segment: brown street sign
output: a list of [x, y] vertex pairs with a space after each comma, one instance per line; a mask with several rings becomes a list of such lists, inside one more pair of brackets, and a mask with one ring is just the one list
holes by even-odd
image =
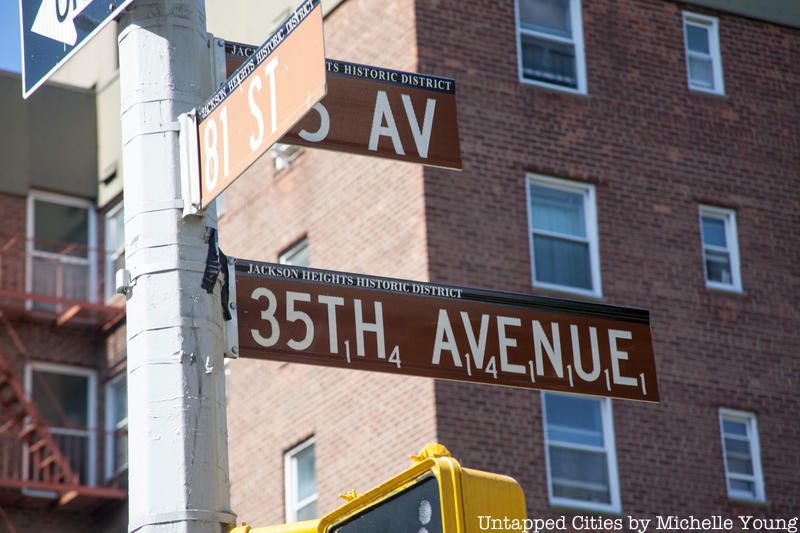
[[657, 402], [659, 398], [648, 311], [629, 308], [330, 271], [236, 259], [235, 278], [240, 356], [245, 357], [428, 377]]
[[[458, 131], [454, 80], [445, 78], [327, 59], [326, 64], [328, 90], [325, 98], [278, 142], [333, 150], [363, 155], [369, 155], [453, 169], [462, 169]], [[254, 53], [254, 48], [240, 43], [226, 42], [226, 62], [229, 73]]]
[[286, 20], [228, 79], [203, 107], [197, 108], [200, 187], [200, 205], [203, 209], [219, 194], [262, 155], [323, 97], [326, 89], [322, 13], [319, 0], [305, 0]]

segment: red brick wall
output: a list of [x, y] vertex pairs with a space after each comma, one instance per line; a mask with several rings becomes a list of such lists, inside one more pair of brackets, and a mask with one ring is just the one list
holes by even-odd
[[[680, 4], [654, 0], [582, 2], [589, 95], [580, 96], [519, 84], [513, 3], [470, 2], [454, 5], [433, 0], [420, 0], [415, 6], [420, 70], [457, 78], [464, 171], [458, 175], [438, 170], [425, 170], [425, 197], [430, 278], [435, 281], [532, 293], [531, 275], [525, 184], [526, 171], [596, 184], [603, 302], [650, 308], [662, 403], [656, 406], [616, 400], [614, 410], [623, 512], [784, 516], [799, 509], [800, 493], [796, 480], [800, 368], [796, 365], [799, 227], [800, 113], [796, 104], [800, 78], [792, 63], [800, 50], [800, 31], [718, 13], [726, 96], [692, 93], [687, 88]], [[469, 465], [512, 474], [523, 483], [531, 515], [561, 514], [548, 505], [539, 394], [441, 382], [436, 384], [438, 437]], [[718, 421], [720, 406], [757, 413], [768, 504], [763, 506], [735, 505], [727, 500]], [[697, 212], [700, 202], [736, 209], [744, 294], [733, 294], [705, 289]]]
[[[2, 300], [0, 308], [10, 318], [13, 329], [19, 336], [28, 354], [28, 359], [16, 348], [5, 326], [0, 323], [0, 349], [13, 369], [19, 383], [23, 388], [26, 364], [37, 362], [96, 370], [95, 410], [97, 433], [97, 480], [101, 485], [105, 479], [104, 462], [104, 384], [113, 372], [124, 369], [125, 343], [125, 327], [119, 327], [107, 335], [94, 328], [71, 324], [59, 327], [55, 325], [55, 315], [45, 313], [23, 314], [24, 300]], [[50, 509], [17, 508], [7, 505], [2, 506], [16, 530], [49, 530], [63, 532], [94, 530], [113, 532], [127, 531], [127, 505], [123, 503], [110, 503], [97, 512], [66, 512]], [[3, 233], [25, 237], [26, 198], [0, 194], [0, 217], [3, 221]], [[10, 259], [18, 262], [13, 271], [24, 273], [24, 243], [14, 249], [20, 254]], [[20, 291], [24, 290], [24, 276], [13, 288]], [[7, 525], [0, 518], [0, 531], [7, 531]], [[3, 259], [10, 260], [6, 254]], [[53, 503], [42, 500], [45, 504]]]
[[[241, 359], [230, 362], [228, 421], [233, 508], [241, 519], [255, 526], [284, 522], [283, 452], [315, 434], [317, 486], [320, 497], [317, 510], [323, 514], [344, 503], [337, 495], [351, 489], [366, 490], [409, 465], [408, 456], [435, 439], [433, 383], [427, 380]], [[227, 210], [220, 223], [221, 244], [228, 255], [276, 262], [280, 252], [304, 235], [308, 235], [311, 266], [416, 279], [427, 278], [427, 253], [421, 167], [414, 165], [309, 149], [297, 159], [292, 170], [273, 176], [270, 159], [265, 157], [235, 183], [226, 194]], [[409, 0], [382, 2], [350, 0], [338, 7], [325, 21], [326, 57], [415, 71], [413, 2]]]

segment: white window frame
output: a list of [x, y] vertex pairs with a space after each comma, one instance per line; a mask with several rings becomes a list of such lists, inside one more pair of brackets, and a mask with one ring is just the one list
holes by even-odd
[[[754, 413], [724, 408], [719, 409], [719, 423], [723, 461], [725, 472], [725, 483], [728, 496], [731, 499], [764, 502], [766, 498], [761, 459], [760, 447], [756, 416]], [[725, 419], [746, 424], [747, 428], [753, 466], [753, 477], [729, 472], [727, 461], [727, 453], [725, 445], [725, 434], [723, 423]], [[732, 491], [727, 483], [729, 478], [739, 479], [754, 482], [755, 496], [744, 492]], [[738, 436], [728, 435], [732, 438], [738, 438]]]
[[[27, 239], [26, 252], [26, 292], [33, 293], [33, 258], [37, 256], [52, 259], [58, 259], [66, 263], [87, 264], [89, 275], [88, 284], [89, 282], [88, 300], [91, 303], [96, 303], [98, 290], [97, 283], [97, 260], [96, 256], [97, 234], [96, 213], [94, 204], [90, 201], [81, 198], [63, 195], [55, 193], [31, 190], [27, 198], [26, 215], [26, 235]], [[36, 250], [34, 245], [35, 205], [36, 200], [44, 201], [63, 205], [84, 208], [88, 210], [88, 249], [87, 258], [61, 257], [57, 254]], [[30, 299], [26, 304], [29, 309], [33, 303]]]
[[[296, 456], [307, 448], [315, 445], [316, 441], [315, 437], [311, 437], [284, 453], [284, 472], [285, 488], [284, 495], [286, 522], [293, 522], [297, 521], [297, 510], [313, 502], [318, 500], [318, 491], [305, 499], [300, 501], [295, 501], [298, 486]], [[316, 448], [314, 451], [316, 464]], [[315, 487], [316, 485], [316, 470], [315, 472]]]
[[298, 255], [303, 249], [308, 250], [309, 248], [309, 240], [307, 235], [297, 241], [280, 253], [278, 262], [281, 264], [285, 264], [305, 267], [310, 265], [310, 259], [309, 261], [309, 265], [298, 265], [295, 263], [289, 263], [288, 260], [292, 257]]
[[[560, 91], [584, 95], [588, 92], [584, 46], [582, 16], [582, 0], [569, 0], [569, 5], [573, 35], [571, 39], [547, 33], [523, 28], [520, 21], [520, 15], [519, 2], [525, 0], [515, 0], [515, 12], [518, 70], [519, 83], [544, 87]], [[568, 44], [574, 46], [576, 67], [577, 87], [573, 88], [537, 80], [526, 78], [523, 73], [523, 58], [522, 35], [529, 35], [540, 39], [563, 44]]]
[[[528, 236], [531, 264], [531, 278], [533, 287], [594, 297], [602, 297], [602, 290], [599, 251], [599, 243], [595, 187], [591, 184], [528, 173], [525, 185], [528, 215]], [[581, 288], [540, 281], [536, 279], [533, 236], [534, 232], [543, 235], [552, 235], [561, 238], [583, 242], [588, 242], [592, 289], [588, 290]], [[563, 190], [568, 192], [582, 194], [584, 198], [584, 218], [586, 225], [586, 241], [573, 236], [539, 230], [534, 230], [530, 187], [532, 183], [544, 187]]]
[[114, 422], [114, 404], [112, 396], [116, 395], [114, 386], [122, 380], [128, 378], [125, 370], [108, 381], [105, 386], [105, 429], [106, 433], [105, 440], [105, 473], [106, 479], [110, 479], [119, 473], [127, 469], [128, 464], [120, 465], [118, 468], [114, 469], [115, 455], [115, 445], [116, 431], [128, 427], [128, 420], [127, 411], [125, 417], [117, 423]]
[[24, 377], [27, 400], [33, 402], [33, 371], [39, 371], [69, 375], [87, 377], [88, 397], [87, 409], [88, 413], [87, 423], [88, 427], [84, 430], [79, 430], [48, 427], [52, 433], [74, 436], [83, 436], [88, 437], [88, 444], [89, 452], [88, 461], [87, 486], [96, 486], [97, 448], [97, 443], [96, 439], [97, 433], [96, 407], [97, 403], [96, 372], [91, 369], [66, 365], [47, 363], [34, 362], [26, 364]]
[[600, 402], [603, 431], [604, 447], [570, 443], [556, 442], [555, 446], [587, 451], [602, 451], [606, 453], [609, 479], [609, 492], [611, 500], [610, 504], [605, 504], [554, 496], [553, 493], [550, 454], [550, 440], [548, 434], [546, 399], [546, 394], [558, 394], [567, 395], [567, 393], [560, 393], [545, 391], [540, 391], [542, 413], [548, 496], [551, 505], [586, 510], [618, 513], [622, 512], [619, 480], [612, 406], [611, 399], [580, 395], [573, 395]]
[[104, 219], [105, 241], [105, 259], [104, 263], [105, 277], [105, 299], [107, 302], [113, 299], [117, 296], [116, 289], [116, 273], [114, 270], [114, 265], [119, 253], [124, 255], [125, 251], [125, 246], [124, 237], [121, 250], [110, 250], [109, 233], [110, 219], [115, 216], [124, 209], [122, 200], [105, 214]]
[[[738, 243], [738, 234], [736, 222], [736, 212], [732, 209], [722, 208], [705, 205], [699, 205], [699, 225], [703, 264], [702, 265], [706, 287], [721, 290], [733, 292], [743, 292], [740, 266], [740, 259]], [[731, 273], [732, 282], [730, 284], [709, 280], [706, 265], [706, 248], [711, 250], [728, 253], [730, 257]], [[724, 221], [727, 248], [706, 244], [703, 237], [702, 220], [704, 216]]]
[[[690, 90], [703, 92], [713, 94], [724, 95], [725, 93], [722, 63], [719, 39], [719, 27], [718, 18], [685, 11], [684, 10], [682, 19], [683, 23], [684, 45], [687, 79], [688, 86]], [[696, 56], [702, 58], [711, 60], [714, 85], [713, 90], [700, 85], [694, 85], [691, 78], [689, 62], [690, 56]], [[709, 40], [709, 55], [689, 51], [687, 25], [692, 25], [704, 27], [708, 30]]]

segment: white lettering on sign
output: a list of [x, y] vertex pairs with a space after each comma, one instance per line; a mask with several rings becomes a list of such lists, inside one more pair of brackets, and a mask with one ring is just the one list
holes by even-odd
[[537, 370], [537, 375], [544, 376], [543, 349], [547, 354], [551, 365], [559, 378], [564, 378], [560, 337], [558, 324], [554, 322], [551, 325], [552, 336], [553, 340], [550, 342], [541, 324], [538, 320], [532, 320], [533, 334], [533, 339], [535, 354], [535, 359]]
[[440, 308], [438, 320], [432, 359], [432, 363], [438, 365], [441, 359], [441, 352], [445, 350], [449, 351], [452, 356], [455, 367], [462, 367], [460, 356], [451, 324], [446, 310]]
[[380, 136], [387, 136], [391, 138], [395, 152], [399, 155], [405, 155], [392, 111], [389, 102], [388, 97], [385, 91], [378, 91], [376, 101], [368, 148], [372, 151], [377, 151]]
[[357, 355], [363, 357], [365, 354], [365, 347], [364, 332], [371, 332], [376, 334], [377, 346], [377, 351], [379, 359], [385, 359], [385, 342], [381, 302], [375, 302], [374, 308], [375, 322], [371, 323], [364, 322], [362, 307], [362, 303], [360, 299], [354, 299], [355, 309], [355, 323], [356, 335]]
[[[230, 175], [230, 149], [228, 115], [228, 107], [224, 105], [220, 107], [219, 118], [220, 126], [218, 127], [216, 118], [209, 116], [203, 123], [204, 129], [204, 152], [205, 156], [203, 177], [206, 190], [212, 195], [219, 182], [220, 178], [227, 179]], [[268, 111], [270, 122], [271, 134], [277, 130], [277, 117], [276, 72], [279, 57], [275, 57], [264, 65], [263, 74], [267, 79], [269, 86], [269, 96], [262, 96], [263, 82], [260, 74], [251, 75], [247, 87], [248, 107], [254, 121], [254, 127], [249, 137], [249, 145], [251, 152], [258, 151], [265, 139], [264, 111]], [[245, 67], [240, 73], [240, 77], [245, 77], [251, 72]], [[221, 135], [222, 154], [219, 153], [219, 139]], [[222, 176], [220, 176], [220, 161], [222, 165]], [[230, 79], [228, 84], [234, 84]], [[238, 91], [243, 87], [239, 85]]]
[[[391, 138], [396, 155], [405, 155], [405, 153], [386, 91], [378, 91], [377, 94], [368, 148], [372, 151], [377, 151], [380, 137], [387, 136]], [[426, 106], [422, 126], [419, 125], [410, 96], [402, 93], [401, 97], [408, 121], [418, 153], [423, 158], [427, 159], [435, 110], [436, 99], [431, 98], [426, 99]]]
[[[363, 315], [362, 301], [356, 297], [354, 301], [354, 320], [356, 335], [356, 354], [361, 357], [366, 357], [366, 348], [365, 333], [374, 333], [376, 337], [376, 351], [378, 359], [386, 359], [386, 349], [382, 308], [382, 303], [377, 300], [374, 304], [374, 322], [366, 322]], [[288, 339], [287, 346], [296, 351], [305, 351], [313, 344], [315, 336], [315, 326], [309, 314], [296, 308], [296, 302], [312, 303], [312, 296], [308, 293], [303, 292], [285, 291], [285, 317], [288, 322], [302, 322], [305, 332], [301, 339]], [[277, 299], [273, 291], [264, 287], [258, 287], [251, 292], [251, 299], [258, 301], [266, 298], [268, 306], [260, 312], [260, 317], [269, 327], [269, 335], [265, 336], [260, 330], [254, 328], [250, 330], [252, 338], [258, 345], [268, 348], [275, 346], [281, 338], [281, 325], [276, 317]], [[343, 306], [345, 302], [343, 298], [329, 295], [318, 295], [316, 301], [327, 307], [329, 347], [332, 354], [338, 354], [337, 307]], [[390, 362], [399, 366], [399, 348], [395, 345]], [[345, 343], [349, 348], [349, 340]]]
[[570, 327], [575, 369], [581, 379], [587, 382], [593, 382], [599, 377], [601, 370], [599, 362], [599, 348], [596, 328], [592, 327], [589, 328], [592, 360], [592, 371], [586, 372], [583, 368], [579, 339], [579, 331], [577, 325], [571, 325]]
[[[240, 297], [243, 302], [254, 302], [238, 320], [245, 321], [249, 339], [245, 344], [276, 353], [308, 354], [314, 360], [340, 357], [343, 363], [372, 368], [377, 361], [399, 369], [431, 369], [426, 375], [446, 378], [460, 375], [486, 382], [489, 375], [500, 384], [539, 383], [555, 390], [583, 392], [590, 383], [595, 394], [599, 387], [610, 392], [631, 394], [639, 387], [643, 396], [648, 395], [644, 375], [631, 359], [640, 353], [641, 329], [614, 324], [601, 317], [530, 317], [527, 310], [516, 311], [507, 306], [499, 313], [480, 309], [465, 301], [416, 305], [396, 300], [397, 296], [383, 293], [368, 294], [351, 291], [336, 294], [337, 288], [318, 290], [301, 285], [279, 284], [247, 288]], [[339, 276], [339, 282], [356, 287], [361, 276], [270, 265], [264, 267], [271, 275], [299, 281], [311, 279], [311, 274]], [[401, 284], [394, 290], [402, 290], [406, 281], [378, 278], [381, 282]], [[400, 359], [401, 349], [406, 355], [405, 367]]]
[[77, 32], [74, 20], [87, 6], [91, 4], [92, 0], [43, 0], [32, 25], [31, 31], [38, 34], [74, 47], [77, 40]]
[[422, 128], [418, 124], [411, 99], [408, 95], [404, 94], [401, 96], [412, 133], [420, 157], [427, 158], [434, 115], [436, 100], [432, 98], [427, 99]]
[[321, 102], [316, 104], [312, 109], [318, 113], [320, 117], [320, 128], [315, 132], [309, 132], [305, 130], [301, 130], [298, 134], [304, 141], [317, 143], [326, 139], [330, 129], [330, 117], [328, 111], [324, 105]]
[[[550, 366], [557, 377], [563, 379], [565, 375], [559, 326], [555, 321], [546, 326], [538, 320], [531, 320], [531, 331], [533, 343], [533, 359], [527, 362], [534, 382], [533, 375], [544, 376], [546, 364]], [[584, 332], [576, 325], [570, 325], [570, 336], [573, 360], [568, 366], [571, 383], [573, 369], [578, 378], [587, 383], [595, 382], [601, 376], [600, 349], [598, 327], [589, 327]], [[511, 328], [522, 327], [521, 321], [518, 317], [496, 316], [496, 325], [500, 372], [514, 374], [525, 374], [529, 371], [524, 364], [513, 362], [511, 358], [512, 349], [518, 347], [518, 337]], [[431, 359], [432, 365], [441, 365], [443, 352], [449, 352], [454, 366], [461, 369], [462, 361], [457, 334], [445, 309], [439, 309]], [[468, 363], [473, 360], [477, 369], [483, 369], [490, 319], [489, 314], [480, 315], [480, 328], [477, 338], [469, 314], [462, 310], [461, 315], [464, 332], [470, 352], [464, 353]], [[618, 340], [632, 340], [632, 331], [608, 329], [608, 337], [612, 379], [614, 384], [635, 387], [641, 384], [636, 378], [620, 375], [620, 361], [628, 361], [628, 353], [618, 348]], [[581, 338], [584, 334], [589, 336], [591, 366], [585, 364], [581, 350]], [[490, 358], [490, 365], [485, 370], [495, 375], [494, 358]], [[471, 364], [467, 368], [471, 373]]]
[[[372, 116], [372, 127], [369, 138], [369, 149], [374, 152], [378, 150], [378, 142], [381, 137], [389, 137], [392, 141], [396, 155], [405, 155], [405, 150], [401, 141], [388, 96], [385, 91], [378, 91], [375, 101], [375, 111]], [[420, 126], [409, 95], [403, 93], [401, 97], [408, 121], [417, 149], [417, 153], [424, 159], [428, 157], [428, 151], [431, 141], [431, 131], [433, 127], [433, 116], [436, 109], [436, 100], [429, 97], [425, 103], [425, 116], [422, 120], [422, 126]]]
[[483, 365], [489, 322], [489, 314], [482, 314], [478, 340], [476, 341], [468, 313], [462, 311], [460, 313], [467, 337], [473, 360], [477, 369], [482, 369]]
[[628, 359], [627, 352], [619, 350], [617, 344], [618, 339], [632, 340], [632, 335], [630, 331], [611, 329], [609, 332], [609, 342], [611, 354], [612, 370], [613, 379], [614, 383], [629, 386], [636, 386], [637, 382], [636, 378], [621, 376], [619, 366], [619, 361]]
[[280, 335], [280, 328], [278, 322], [275, 317], [275, 312], [277, 308], [277, 303], [276, 298], [273, 292], [263, 287], [259, 287], [252, 292], [251, 298], [257, 301], [265, 297], [268, 303], [267, 308], [261, 312], [260, 317], [270, 325], [270, 333], [269, 337], [263, 337], [258, 329], [251, 329], [251, 334], [255, 342], [264, 347], [270, 347], [276, 344]]
[[262, 82], [260, 76], [254, 76], [254, 78], [250, 84], [248, 90], [248, 100], [250, 112], [256, 120], [257, 128], [257, 134], [251, 134], [249, 138], [250, 149], [254, 151], [260, 147], [264, 139], [264, 127], [263, 114], [255, 98], [255, 91], [260, 91], [262, 87]]

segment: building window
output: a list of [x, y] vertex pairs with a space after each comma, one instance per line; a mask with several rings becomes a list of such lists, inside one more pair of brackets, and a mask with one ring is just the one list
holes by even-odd
[[127, 393], [127, 377], [125, 371], [109, 381], [106, 385], [106, 477], [111, 478], [128, 468], [128, 442]]
[[724, 88], [718, 29], [718, 19], [692, 13], [684, 12], [683, 17], [688, 84], [690, 89], [700, 91], [718, 94], [724, 94]]
[[720, 423], [725, 470], [728, 494], [729, 498], [761, 501], [765, 501], [765, 492], [760, 459], [760, 450], [755, 416], [750, 413], [725, 409], [720, 409]]
[[548, 493], [551, 504], [600, 511], [621, 512], [621, 507], [617, 471], [614, 434], [610, 399], [602, 399], [551, 393], [542, 393], [545, 431], [545, 446], [548, 480]]
[[314, 439], [311, 438], [285, 453], [285, 494], [286, 522], [292, 522], [312, 519], [317, 516], [317, 496], [315, 465], [315, 452]]
[[96, 298], [95, 231], [95, 219], [92, 204], [88, 201], [50, 193], [34, 192], [28, 197], [27, 228], [28, 238], [27, 291], [33, 294], [50, 298], [50, 300], [33, 301], [29, 304], [34, 308], [61, 312], [64, 306], [53, 302], [52, 298], [95, 302]]
[[115, 277], [118, 270], [124, 269], [125, 265], [124, 212], [123, 203], [121, 202], [110, 210], [109, 210], [105, 217], [105, 271], [106, 275], [105, 290], [105, 297], [107, 301], [116, 296], [116, 284]]
[[601, 296], [597, 229], [594, 186], [539, 176], [529, 176], [527, 185], [533, 278], [533, 286], [593, 296]]
[[700, 219], [706, 287], [728, 290], [737, 291], [742, 291], [735, 214], [733, 210], [700, 205]]
[[300, 240], [292, 245], [279, 255], [279, 263], [296, 266], [309, 267], [309, 253], [308, 238], [304, 237]]
[[520, 81], [586, 94], [586, 76], [583, 46], [581, 4], [581, 0], [517, 0], [518, 57]]
[[83, 485], [94, 485], [96, 472], [95, 405], [95, 373], [90, 370], [59, 365], [40, 363], [31, 363], [26, 368], [25, 381], [26, 391], [51, 435], [67, 459]]

